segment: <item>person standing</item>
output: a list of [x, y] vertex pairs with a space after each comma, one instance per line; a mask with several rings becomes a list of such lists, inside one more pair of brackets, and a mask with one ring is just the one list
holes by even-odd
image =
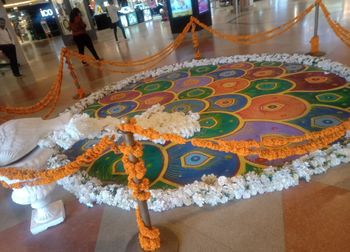
[[[87, 33], [86, 30], [86, 24], [84, 23], [82, 19], [80, 10], [77, 8], [73, 8], [70, 14], [70, 20], [69, 27], [72, 32], [73, 36], [73, 39], [76, 44], [78, 48], [79, 54], [84, 55], [84, 50], [85, 46], [88, 48], [96, 60], [100, 60], [100, 58], [97, 53], [93, 45], [92, 41], [90, 37]], [[87, 64], [87, 63], [83, 61], [82, 64]]]
[[9, 33], [9, 32], [5, 26], [6, 26], [6, 22], [4, 18], [0, 17], [0, 49], [7, 58], [9, 59], [12, 72], [15, 77], [19, 77], [23, 76], [21, 75], [19, 70], [16, 52], [16, 48]]
[[117, 42], [119, 42], [118, 39], [117, 32], [117, 28], [118, 26], [121, 30], [124, 38], [126, 41], [127, 37], [126, 36], [124, 27], [123, 27], [117, 12], [118, 12], [118, 9], [114, 4], [113, 0], [108, 0], [109, 5], [107, 7], [107, 11], [111, 20], [112, 25], [111, 26], [112, 30], [113, 28], [115, 38]]

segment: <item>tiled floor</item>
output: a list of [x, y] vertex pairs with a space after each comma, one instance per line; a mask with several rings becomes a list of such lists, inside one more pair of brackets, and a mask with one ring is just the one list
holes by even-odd
[[[303, 182], [298, 186], [287, 191], [265, 194], [248, 200], [234, 201], [223, 206], [198, 208], [192, 207], [177, 209], [162, 213], [152, 213], [152, 219], [155, 225], [166, 226], [176, 233], [180, 241], [180, 251], [316, 251], [348, 251], [350, 244], [350, 169], [349, 165], [333, 169], [326, 174], [314, 177], [310, 183]], [[134, 213], [104, 206], [99, 206], [89, 209], [79, 204], [72, 195], [57, 187], [53, 195], [53, 199], [63, 199], [67, 215], [65, 223], [34, 236], [29, 232], [30, 218], [30, 206], [19, 206], [12, 202], [10, 191], [0, 188], [0, 251], [124, 251], [128, 241], [137, 230]], [[30, 65], [23, 67], [24, 78], [14, 79], [10, 73], [0, 76], [0, 105], [31, 105], [47, 92], [55, 76], [58, 61], [59, 49], [64, 45], [60, 39], [55, 39], [22, 45]], [[312, 2], [303, 0], [262, 0], [255, 3], [253, 7], [236, 17], [231, 7], [215, 9], [213, 20], [213, 27], [226, 33], [239, 34], [247, 34], [266, 30], [279, 25], [292, 18]], [[126, 29], [129, 41], [115, 44], [111, 30], [101, 31], [95, 48], [104, 59], [125, 60], [141, 58], [156, 52], [165, 46], [173, 39], [168, 22], [153, 21]], [[313, 33], [313, 13], [280, 37], [260, 44], [248, 46], [234, 45], [211, 36], [204, 31], [200, 32], [200, 49], [203, 57], [266, 52], [304, 53], [309, 51], [309, 41]], [[319, 31], [322, 51], [326, 52], [328, 58], [350, 65], [350, 48], [346, 47], [333, 33], [321, 14]], [[90, 67], [84, 67], [78, 62], [74, 62], [82, 86], [92, 92], [111, 82], [122, 79], [126, 75], [116, 75]], [[332, 17], [349, 29], [350, 25], [350, 0], [325, 1], [332, 14]], [[57, 112], [61, 111], [67, 106], [76, 102], [71, 98], [75, 92], [70, 77], [65, 70], [63, 89]], [[159, 65], [168, 64], [191, 59], [193, 55], [192, 45], [189, 40]]]

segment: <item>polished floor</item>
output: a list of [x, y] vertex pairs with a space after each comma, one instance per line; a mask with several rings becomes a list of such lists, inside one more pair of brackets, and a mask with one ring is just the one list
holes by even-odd
[[[194, 207], [181, 208], [162, 213], [152, 213], [153, 222], [157, 225], [166, 226], [175, 232], [180, 241], [180, 251], [314, 251], [348, 251], [350, 244], [350, 169], [349, 165], [335, 168], [326, 174], [314, 177], [310, 183], [303, 182], [298, 186], [287, 191], [270, 193], [243, 201], [234, 201], [223, 206], [198, 208]], [[17, 205], [11, 201], [11, 191], [0, 188], [0, 251], [124, 251], [127, 243], [136, 230], [134, 212], [128, 212], [114, 208], [99, 206], [90, 209], [80, 205], [74, 197], [58, 187], [53, 194], [53, 199], [64, 199], [67, 217], [64, 223], [35, 236], [29, 232], [30, 216], [30, 207]], [[15, 106], [32, 104], [46, 93], [55, 77], [58, 61], [59, 50], [64, 45], [59, 38], [22, 45], [29, 64], [22, 69], [24, 77], [16, 80], [7, 70], [4, 76], [0, 75], [0, 105], [10, 105]], [[213, 27], [226, 33], [237, 34], [248, 34], [270, 29], [283, 23], [297, 15], [313, 1], [301, 0], [262, 0], [255, 2], [254, 6], [236, 16], [232, 7], [218, 8], [213, 12]], [[173, 39], [168, 22], [152, 21], [126, 29], [129, 40], [116, 44], [110, 29], [99, 32], [95, 48], [104, 59], [125, 60], [137, 59], [153, 54], [166, 45]], [[304, 53], [309, 51], [309, 41], [313, 33], [313, 12], [302, 21], [282, 36], [263, 43], [249, 46], [235, 45], [211, 36], [204, 31], [200, 32], [200, 49], [203, 57], [210, 57], [254, 53]], [[350, 66], [350, 49], [335, 36], [321, 14], [319, 32], [321, 43], [321, 50], [325, 52], [327, 57]], [[79, 62], [74, 62], [80, 82], [86, 90], [94, 91], [111, 82], [122, 79], [125, 75], [112, 74], [89, 66], [85, 67]], [[335, 19], [350, 30], [350, 0], [324, 1]], [[192, 43], [188, 39], [180, 48], [159, 65], [168, 64], [193, 59]], [[75, 102], [72, 98], [74, 90], [70, 76], [65, 72], [62, 94], [59, 102], [57, 113]]]

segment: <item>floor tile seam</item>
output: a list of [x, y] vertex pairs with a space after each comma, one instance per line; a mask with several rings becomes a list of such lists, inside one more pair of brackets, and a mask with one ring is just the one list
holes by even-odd
[[[103, 216], [105, 212], [105, 208], [100, 206], [101, 208], [102, 213], [98, 216], [98, 215], [97, 213], [97, 218], [99, 218], [97, 226], [98, 227], [94, 230], [97, 230], [95, 237], [94, 245], [92, 249], [92, 251], [96, 251], [96, 247], [99, 240], [100, 240], [99, 237]], [[75, 201], [77, 205], [78, 204], [82, 205], [79, 201], [78, 203], [76, 199], [72, 199], [72, 201]], [[96, 218], [96, 215], [94, 215], [93, 218]]]
[[320, 184], [327, 186], [333, 187], [339, 189], [346, 191], [348, 191], [349, 193], [350, 189], [349, 187], [349, 189], [347, 188], [341, 187], [343, 186], [328, 183], [323, 181], [322, 181], [315, 180], [311, 181], [311, 183]]
[[[209, 236], [205, 233], [204, 233], [196, 228], [190, 226], [185, 223], [181, 223], [181, 225], [193, 230], [199, 234], [207, 238], [212, 240], [217, 243], [230, 250], [235, 249], [225, 243], [221, 242], [223, 241], [217, 241], [219, 240], [215, 239], [214, 238]], [[173, 224], [177, 225], [175, 224], [177, 223], [170, 222], [168, 223]]]
[[[98, 246], [96, 245], [102, 246], [98, 244], [101, 242], [104, 243], [103, 236], [104, 233], [103, 228], [106, 226], [104, 225], [109, 226], [110, 224], [108, 220], [105, 220], [103, 224], [103, 219], [106, 218], [108, 219], [110, 217], [103, 217], [108, 214], [109, 214], [108, 211], [105, 210], [108, 208], [103, 207], [103, 213], [101, 214], [101, 218], [98, 231], [97, 233], [97, 237], [96, 238], [94, 251], [97, 252]], [[132, 232], [133, 234], [133, 235], [138, 232], [137, 228]], [[121, 246], [126, 247], [126, 244], [120, 244]], [[128, 228], [129, 228], [129, 226], [125, 227]], [[120, 209], [117, 208], [119, 211]], [[130, 240], [132, 237], [131, 235]], [[102, 206], [104, 206], [103, 204]], [[113, 207], [115, 208], [117, 207]]]
[[[20, 229], [20, 227], [26, 224], [29, 224], [27, 226], [28, 228], [29, 229], [30, 225], [31, 217], [31, 213], [30, 211], [30, 215], [24, 217], [20, 220], [18, 222], [14, 221], [11, 225], [12, 226], [9, 226], [3, 229], [0, 229], [0, 234], [6, 232], [7, 232], [12, 229]], [[30, 231], [28, 230], [28, 232]]]
[[[286, 219], [284, 203], [285, 202], [284, 197], [284, 193], [285, 191], [282, 191], [281, 194], [280, 198], [281, 206], [280, 204], [282, 215], [282, 221], [281, 225], [284, 227], [282, 227], [283, 233], [283, 250], [284, 252], [287, 251], [287, 246], [286, 248], [287, 241], [286, 224]], [[292, 189], [290, 188], [286, 190], [286, 191]], [[292, 188], [294, 188], [293, 186]]]

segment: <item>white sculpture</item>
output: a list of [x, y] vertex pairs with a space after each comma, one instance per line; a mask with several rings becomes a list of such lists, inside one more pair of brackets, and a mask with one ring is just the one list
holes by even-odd
[[[12, 120], [0, 125], [0, 166], [5, 165], [9, 167], [14, 167], [39, 170], [46, 168], [46, 163], [49, 157], [54, 153], [54, 149], [39, 148], [37, 145], [39, 139], [45, 136], [52, 131], [62, 128], [71, 118], [71, 114], [64, 114], [59, 117], [54, 119], [45, 121], [39, 118], [33, 118]], [[50, 203], [49, 193], [55, 188], [55, 182], [47, 185], [31, 186], [25, 186], [19, 189], [13, 189], [12, 200], [17, 203], [22, 205], [31, 204], [33, 209], [32, 212], [31, 225], [30, 230], [34, 235], [45, 230], [49, 227], [56, 225], [64, 221], [65, 217], [63, 202], [60, 200]], [[19, 180], [9, 180], [8, 178], [0, 176], [0, 179], [9, 184], [20, 182]]]
[[40, 118], [28, 118], [13, 120], [8, 121], [0, 125], [0, 166], [4, 166], [14, 162], [18, 160], [23, 157], [34, 149], [37, 145], [40, 138], [42, 138], [52, 131], [62, 128], [69, 121], [71, 117], [71, 113], [66, 113], [54, 119], [48, 120], [44, 120]]

